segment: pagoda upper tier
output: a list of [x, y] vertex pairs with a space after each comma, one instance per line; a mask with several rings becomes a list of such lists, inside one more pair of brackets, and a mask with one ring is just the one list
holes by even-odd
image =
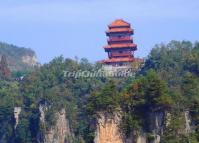
[[110, 28], [106, 31], [106, 35], [109, 36], [112, 34], [123, 33], [128, 33], [130, 35], [134, 34], [134, 32], [132, 28], [131, 30], [131, 25], [123, 20], [121, 19], [117, 20], [116, 20], [109, 25], [108, 28]]
[[108, 40], [108, 45], [104, 46], [104, 48], [106, 52], [111, 50], [114, 49], [131, 49], [129, 50], [133, 51], [137, 50], [137, 45], [133, 43], [133, 39], [130, 36], [134, 34], [134, 30], [132, 29], [130, 24], [121, 19], [117, 20], [116, 20], [109, 25], [108, 26], [109, 29], [106, 31], [106, 35], [109, 37]]

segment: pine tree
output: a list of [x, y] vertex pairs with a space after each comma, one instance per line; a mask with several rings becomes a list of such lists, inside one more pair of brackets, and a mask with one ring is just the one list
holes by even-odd
[[6, 78], [10, 77], [11, 73], [9, 68], [8, 67], [7, 59], [5, 55], [3, 55], [0, 62], [0, 76], [4, 78]]

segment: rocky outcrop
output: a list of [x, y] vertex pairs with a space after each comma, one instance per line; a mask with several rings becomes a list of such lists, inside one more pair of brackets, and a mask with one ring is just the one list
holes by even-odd
[[149, 114], [149, 124], [148, 122], [149, 130], [152, 134], [153, 132], [154, 138], [155, 139], [149, 142], [151, 143], [160, 143], [161, 135], [163, 135], [165, 124], [166, 119], [165, 116], [166, 115], [164, 111], [154, 111], [150, 113]]
[[193, 132], [193, 127], [191, 125], [192, 120], [191, 119], [190, 111], [188, 110], [184, 112], [185, 118], [185, 133], [188, 134], [192, 132]]
[[47, 111], [47, 106], [43, 105], [41, 105], [39, 106], [40, 118], [40, 122], [43, 124], [45, 124], [45, 111]]
[[111, 114], [107, 113], [98, 113], [99, 116], [97, 120], [97, 126], [95, 138], [94, 142], [97, 143], [124, 143], [123, 136], [121, 132], [120, 131], [119, 126], [121, 121], [121, 117], [119, 113], [115, 113]]
[[163, 111], [152, 111], [148, 113], [146, 117], [146, 127], [148, 131], [149, 132], [144, 131], [146, 130], [143, 126], [143, 128], [137, 135], [133, 135], [133, 132], [131, 136], [126, 139], [125, 143], [160, 143], [161, 137], [162, 133], [163, 134], [166, 121], [166, 116], [164, 115], [168, 115]]
[[[51, 127], [47, 130], [44, 133], [44, 137], [43, 142], [46, 143], [72, 143], [74, 136], [69, 126], [69, 122], [66, 117], [66, 114], [65, 109], [63, 109], [55, 115], [57, 120], [55, 125]], [[44, 125], [45, 123], [45, 111], [48, 109], [44, 106], [40, 106], [39, 111], [40, 109], [40, 120]]]
[[137, 138], [137, 139], [136, 143], [147, 143], [147, 140], [146, 133], [143, 132], [141, 133], [140, 134]]
[[22, 61], [23, 63], [33, 67], [37, 65], [38, 63], [37, 62], [37, 58], [34, 54], [33, 56], [25, 55], [26, 56], [22, 56]]
[[125, 138], [125, 143], [147, 143], [147, 136], [145, 132], [143, 131], [141, 131], [138, 135], [134, 135], [133, 133], [127, 138]]
[[[116, 113], [110, 114], [104, 112], [98, 113], [99, 116], [97, 120], [97, 125], [94, 143], [160, 143], [161, 141], [161, 136], [164, 135], [165, 129], [170, 125], [171, 119], [171, 113], [161, 110], [156, 110], [148, 113], [146, 118], [147, 124], [145, 129], [143, 126], [143, 130], [136, 134], [132, 133], [128, 138], [122, 133], [119, 127], [120, 127], [121, 119], [121, 115], [120, 113]], [[191, 117], [189, 111], [185, 111], [184, 116], [185, 114], [185, 129], [183, 132], [186, 134], [193, 132], [193, 128], [191, 124]], [[147, 129], [149, 131], [143, 131]]]
[[19, 122], [19, 116], [21, 112], [21, 107], [14, 107], [14, 115], [15, 123], [14, 128], [16, 129], [17, 126]]
[[162, 111], [155, 111], [157, 112], [153, 112], [149, 113], [149, 130], [157, 134], [161, 134], [159, 135], [163, 134], [164, 125], [165, 119], [165, 113]]
[[98, 113], [97, 126], [96, 130], [94, 143], [148, 143], [147, 140], [147, 136], [145, 132], [143, 131], [141, 131], [139, 135], [135, 135], [132, 133], [128, 138], [122, 133], [120, 129], [121, 117], [121, 113], [117, 112], [116, 112], [112, 114], [104, 112], [100, 112], [102, 113]]
[[[94, 143], [160, 143], [161, 141], [161, 137], [164, 133], [165, 128], [170, 125], [171, 117], [171, 113], [166, 113], [168, 112], [157, 110], [159, 111], [151, 111], [148, 115], [146, 121], [147, 119], [148, 132], [144, 131], [144, 127], [143, 130], [139, 132], [141, 133], [132, 133], [128, 138], [124, 135], [120, 129], [121, 119], [121, 113], [119, 112], [112, 113], [102, 112], [98, 113], [98, 117], [97, 121], [96, 128]], [[39, 107], [40, 115], [40, 122], [44, 125], [45, 130], [41, 136], [39, 135], [38, 142], [49, 143], [72, 143], [74, 139], [74, 135], [70, 128], [69, 122], [66, 115], [65, 109], [63, 109], [55, 114], [56, 121], [55, 125], [49, 128], [45, 127], [46, 122], [45, 117], [45, 112], [51, 109], [48, 109], [48, 107], [43, 105]], [[184, 112], [185, 125], [183, 126], [185, 127], [183, 133], [188, 134], [192, 132], [193, 132], [193, 128], [191, 124], [191, 118], [190, 113], [188, 110]], [[14, 128], [16, 129], [17, 126], [19, 122], [19, 116], [21, 112], [21, 107], [15, 107], [14, 110], [14, 114], [15, 124]]]
[[4, 54], [7, 58], [7, 61], [9, 69], [12, 71], [23, 71], [32, 70], [35, 66], [39, 66], [35, 52], [33, 50], [26, 48], [15, 46], [11, 44], [8, 44], [0, 42], [0, 59]]

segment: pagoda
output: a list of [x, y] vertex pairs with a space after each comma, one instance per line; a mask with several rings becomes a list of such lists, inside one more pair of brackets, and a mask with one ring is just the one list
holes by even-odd
[[107, 43], [109, 44], [103, 47], [106, 53], [107, 51], [108, 55], [108, 58], [100, 62], [102, 63], [102, 64], [113, 67], [124, 67], [128, 66], [137, 59], [134, 58], [134, 51], [138, 50], [137, 49], [137, 45], [133, 43], [133, 38], [131, 37], [134, 33], [134, 31], [129, 23], [121, 19], [117, 19], [119, 20], [116, 20], [109, 25], [108, 24], [108, 29], [106, 32], [107, 37], [108, 35]]

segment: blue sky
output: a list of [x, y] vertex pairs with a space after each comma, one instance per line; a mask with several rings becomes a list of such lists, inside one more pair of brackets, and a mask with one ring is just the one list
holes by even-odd
[[172, 40], [189, 40], [193, 42], [199, 39], [199, 0], [117, 0], [0, 0], [0, 41], [14, 44], [20, 46], [31, 48], [36, 51], [39, 61], [42, 63], [48, 62], [57, 56], [62, 55], [66, 57], [74, 58], [75, 56], [88, 58], [92, 62], [106, 58], [107, 56], [102, 47], [106, 44], [106, 37], [104, 31], [106, 30], [109, 23], [116, 19], [123, 19], [131, 23], [135, 31], [134, 40], [138, 47], [138, 51], [136, 52], [136, 56], [141, 57], [146, 57], [150, 50], [155, 44], [163, 42], [166, 43]]

